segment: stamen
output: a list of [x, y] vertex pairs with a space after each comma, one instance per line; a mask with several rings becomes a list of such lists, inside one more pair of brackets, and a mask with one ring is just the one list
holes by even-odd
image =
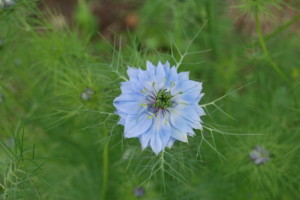
[[163, 109], [163, 110], [169, 107], [172, 107], [173, 105], [171, 101], [170, 100], [173, 96], [170, 95], [172, 94], [168, 91], [167, 93], [167, 89], [163, 89], [165, 90], [160, 90], [157, 94], [155, 101], [155, 102], [152, 106], [157, 108], [159, 109]]
[[182, 102], [176, 102], [179, 104], [185, 105], [185, 106], [189, 105], [189, 104]]
[[178, 95], [183, 94], [183, 92], [181, 90], [180, 92], [176, 94], [173, 96], [172, 97], [172, 98]]

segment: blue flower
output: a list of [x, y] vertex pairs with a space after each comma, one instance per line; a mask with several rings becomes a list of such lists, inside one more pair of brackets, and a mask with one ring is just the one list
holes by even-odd
[[147, 61], [147, 70], [142, 70], [129, 67], [127, 71], [130, 80], [121, 83], [121, 88], [122, 94], [114, 100], [114, 105], [117, 109], [116, 112], [120, 117], [119, 123], [125, 127], [124, 134], [126, 138], [139, 138], [143, 149], [150, 146], [155, 154], [157, 154], [165, 149], [166, 145], [171, 148], [175, 140], [184, 142], [188, 142], [188, 136], [196, 135], [192, 129], [202, 129], [200, 116], [205, 114], [199, 102], [203, 95], [201, 94], [202, 86], [201, 82], [189, 80], [189, 72], [182, 72], [178, 73], [175, 66], [171, 67], [167, 61], [164, 65], [159, 61], [158, 66], [154, 66], [151, 62]]
[[260, 146], [256, 146], [253, 150], [253, 151], [250, 152], [249, 156], [253, 162], [257, 165], [261, 165], [266, 163], [268, 162], [270, 158], [270, 154], [267, 150]]
[[1, 8], [5, 9], [10, 7], [11, 6], [15, 5], [16, 3], [12, 0], [0, 0], [0, 8]]

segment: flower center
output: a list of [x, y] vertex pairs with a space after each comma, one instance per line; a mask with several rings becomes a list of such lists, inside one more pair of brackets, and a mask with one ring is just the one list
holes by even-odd
[[156, 97], [155, 102], [152, 106], [159, 109], [165, 109], [169, 107], [172, 107], [173, 105], [172, 101], [171, 103], [171, 98], [173, 97], [169, 91], [168, 93], [166, 89], [163, 89], [158, 92]]

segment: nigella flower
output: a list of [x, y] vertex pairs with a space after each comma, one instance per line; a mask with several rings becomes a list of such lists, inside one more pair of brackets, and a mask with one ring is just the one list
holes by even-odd
[[145, 189], [142, 187], [138, 187], [133, 190], [133, 194], [137, 197], [141, 197], [145, 195]]
[[16, 4], [13, 0], [0, 0], [0, 6], [5, 9], [10, 8], [8, 7], [12, 6]]
[[257, 165], [260, 165], [264, 164], [269, 161], [270, 158], [270, 154], [268, 150], [267, 152], [267, 150], [260, 146], [256, 146], [253, 150], [253, 151], [250, 152], [249, 156], [253, 162]]
[[191, 136], [195, 135], [193, 129], [202, 129], [200, 116], [205, 114], [203, 109], [199, 104], [201, 97], [202, 83], [189, 80], [189, 72], [182, 72], [178, 73], [175, 66], [171, 67], [167, 61], [165, 64], [159, 62], [157, 67], [148, 61], [146, 70], [131, 68], [129, 67], [127, 71], [130, 80], [121, 83], [121, 88], [122, 94], [114, 100], [114, 105], [117, 109], [116, 112], [120, 117], [119, 123], [125, 127], [124, 134], [126, 138], [139, 138], [143, 149], [150, 146], [155, 154], [157, 154], [165, 149], [166, 146], [171, 147], [175, 140], [184, 142], [188, 142], [187, 136]]
[[81, 99], [85, 101], [87, 101], [91, 99], [91, 96], [95, 93], [91, 90], [93, 89], [87, 88], [81, 93]]

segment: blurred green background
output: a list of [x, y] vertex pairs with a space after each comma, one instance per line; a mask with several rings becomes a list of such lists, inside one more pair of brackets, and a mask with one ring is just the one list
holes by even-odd
[[[0, 199], [51, 199], [55, 200], [134, 199], [197, 199], [210, 200], [217, 199], [297, 200], [300, 195], [300, 56], [300, 2], [296, 0], [139, 0], [48, 0], [40, 1], [26, 0], [20, 1], [0, 0]], [[120, 94], [119, 83], [125, 80], [127, 66], [145, 68], [146, 59], [154, 63], [168, 61], [174, 65], [180, 62], [179, 71], [190, 71], [191, 79], [203, 82], [204, 97], [200, 104], [210, 104], [205, 107], [207, 114], [202, 119], [206, 129], [190, 139], [188, 144], [178, 142], [162, 155], [156, 156], [148, 149], [142, 152], [138, 139], [123, 139], [123, 127], [117, 125], [118, 117], [114, 114], [113, 99]]]

